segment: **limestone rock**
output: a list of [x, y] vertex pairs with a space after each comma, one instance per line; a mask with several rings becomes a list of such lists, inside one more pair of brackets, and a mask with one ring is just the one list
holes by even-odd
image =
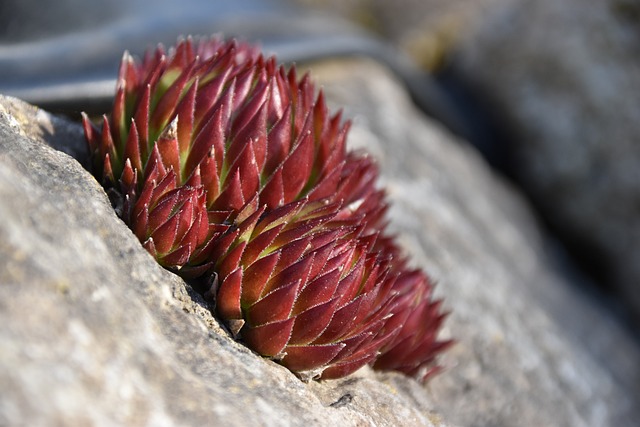
[[637, 1], [613, 0], [586, 3], [576, 0], [517, 1], [507, 7], [499, 8], [462, 43], [455, 65], [457, 72], [473, 83], [495, 104], [511, 132], [515, 163], [513, 169], [549, 219], [576, 246], [581, 248], [592, 266], [599, 268], [602, 282], [617, 287], [640, 319], [640, 168], [640, 149], [637, 142], [640, 130], [640, 60], [637, 52], [640, 38], [637, 28], [640, 5]]
[[[640, 90], [639, 34], [637, 28], [640, 5], [636, 0], [606, 0], [587, 5], [577, 0], [423, 0], [401, 0], [397, 2], [378, 0], [335, 1], [291, 0], [295, 2], [331, 10], [356, 21], [382, 35], [427, 69], [438, 70], [440, 65], [446, 64], [445, 80], [449, 85], [453, 76], [453, 90], [467, 92], [470, 87], [479, 96], [481, 105], [469, 108], [469, 99], [459, 100], [461, 111], [471, 110], [475, 141], [495, 163], [512, 171], [548, 221], [598, 281], [618, 294], [637, 324], [640, 319], [640, 217], [637, 207], [640, 201], [640, 154], [636, 143], [640, 129], [640, 102], [635, 94]], [[495, 127], [507, 134], [507, 140], [497, 144], [484, 132]], [[488, 116], [497, 120], [492, 126], [484, 122]]]
[[538, 226], [529, 207], [518, 193], [489, 169], [474, 149], [453, 138], [414, 109], [405, 94], [385, 71], [373, 63], [352, 61], [312, 66], [313, 74], [323, 82], [329, 98], [346, 107], [346, 114], [356, 119], [349, 143], [364, 146], [379, 158], [391, 201], [391, 224], [415, 261], [438, 281], [437, 292], [445, 297], [445, 306], [452, 311], [447, 326], [448, 332], [459, 341], [446, 358], [451, 370], [432, 380], [428, 387], [446, 421], [459, 425], [526, 426], [634, 426], [640, 414], [640, 350], [638, 344], [595, 299], [581, 292], [569, 271], [550, 256], [556, 250]]
[[431, 411], [431, 399], [424, 388], [398, 374], [376, 374], [366, 369], [344, 380], [305, 384], [284, 368], [258, 356], [231, 339], [209, 312], [205, 302], [178, 277], [160, 268], [116, 215], [100, 185], [71, 157], [51, 147], [58, 147], [82, 158], [83, 137], [79, 125], [56, 118], [16, 100], [0, 96], [0, 296], [0, 425], [105, 426], [117, 425], [148, 426], [222, 425], [227, 426], [381, 426], [388, 425], [445, 426], [438, 415]]
[[417, 265], [425, 268], [438, 282], [437, 291], [452, 312], [444, 333], [460, 341], [444, 358], [449, 370], [424, 387], [398, 374], [379, 374], [366, 369], [342, 380], [304, 384], [285, 369], [259, 357], [229, 338], [202, 301], [183, 281], [158, 266], [114, 214], [105, 194], [73, 158], [50, 147], [54, 146], [83, 160], [80, 127], [4, 97], [0, 103], [0, 323], [0, 388], [11, 391], [0, 393], [0, 424], [107, 425], [223, 425], [357, 426], [476, 425], [633, 426], [640, 415], [634, 396], [640, 395], [640, 349], [600, 305], [571, 287], [568, 276], [547, 258], [548, 243], [521, 197], [488, 169], [476, 152], [448, 134], [415, 110], [402, 88], [385, 69], [370, 61], [337, 61], [312, 65], [313, 72], [328, 94], [329, 100], [345, 107], [345, 115], [355, 118], [349, 144], [366, 147], [378, 158], [393, 206], [390, 213], [391, 224]]

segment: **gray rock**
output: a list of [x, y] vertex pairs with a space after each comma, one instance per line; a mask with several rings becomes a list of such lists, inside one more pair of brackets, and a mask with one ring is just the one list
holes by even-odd
[[207, 425], [242, 426], [393, 426], [398, 425], [445, 426], [438, 415], [431, 410], [431, 399], [426, 389], [398, 374], [375, 374], [367, 368], [344, 380], [305, 384], [284, 368], [262, 358], [232, 340], [211, 315], [204, 301], [176, 276], [162, 269], [146, 252], [125, 225], [116, 217], [101, 186], [71, 157], [50, 147], [65, 147], [68, 152], [82, 156], [83, 137], [79, 125], [63, 121], [14, 99], [0, 96], [0, 296], [0, 426], [109, 426], [116, 425], [139, 426]]
[[515, 0], [352, 0], [346, 2], [342, 0], [286, 0], [292, 3], [302, 4], [308, 7], [348, 18], [384, 38], [408, 55], [418, 64], [429, 70], [437, 69], [460, 41], [466, 38], [476, 23], [484, 21], [486, 13], [499, 5], [503, 5]]
[[385, 69], [370, 61], [338, 61], [314, 64], [313, 71], [332, 101], [346, 107], [346, 115], [355, 118], [349, 143], [367, 147], [380, 161], [384, 182], [394, 203], [390, 213], [392, 226], [415, 261], [438, 281], [437, 291], [452, 312], [444, 333], [460, 341], [443, 360], [450, 370], [423, 387], [402, 375], [374, 373], [366, 368], [343, 380], [304, 384], [285, 369], [259, 357], [229, 338], [197, 295], [177, 277], [157, 266], [113, 212], [101, 187], [72, 158], [47, 146], [68, 147], [67, 151], [82, 158], [78, 127], [4, 97], [0, 106], [0, 260], [0, 388], [11, 391], [0, 395], [0, 424], [193, 425], [220, 423], [227, 425], [322, 425], [443, 425], [441, 418], [454, 425], [537, 426], [632, 426], [640, 414], [634, 396], [640, 395], [639, 347], [596, 302], [577, 292], [546, 256], [548, 246], [528, 208], [516, 192], [489, 171], [475, 151], [462, 144], [416, 111], [401, 87]]
[[529, 207], [513, 188], [491, 172], [475, 150], [457, 140], [416, 111], [391, 77], [373, 63], [352, 61], [312, 66], [314, 76], [319, 77], [331, 99], [346, 107], [346, 113], [355, 119], [349, 143], [367, 147], [380, 161], [382, 172], [392, 202], [391, 223], [413, 259], [438, 281], [437, 293], [445, 297], [445, 306], [452, 311], [446, 331], [460, 341], [446, 357], [451, 370], [434, 379], [428, 387], [446, 420], [458, 425], [499, 426], [635, 426], [640, 415], [640, 350], [638, 345], [599, 303], [575, 287], [571, 276], [549, 257], [555, 248], [541, 232]]
[[603, 269], [603, 281], [618, 288], [640, 320], [640, 152], [638, 145], [640, 126], [640, 67], [638, 21], [640, 9], [638, 1], [612, 0], [587, 3], [574, 0], [541, 0], [537, 1], [518, 1], [497, 9], [463, 42], [455, 64], [457, 70], [476, 85], [495, 105], [512, 133], [516, 173], [555, 226], [589, 253], [593, 264]]

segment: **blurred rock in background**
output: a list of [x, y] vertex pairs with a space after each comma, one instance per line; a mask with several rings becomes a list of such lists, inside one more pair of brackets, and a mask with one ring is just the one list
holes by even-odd
[[[3, 100], [3, 132], [31, 142], [0, 139], [0, 207], [6, 209], [0, 278], [6, 295], [0, 308], [3, 324], [0, 382], [13, 393], [1, 395], [5, 419], [16, 420], [28, 413], [34, 422], [72, 415], [107, 422], [114, 409], [128, 404], [120, 420], [148, 421], [155, 412], [169, 425], [201, 421], [251, 407], [229, 423], [237, 426], [252, 418], [271, 417], [273, 424], [310, 425], [324, 419], [356, 426], [369, 416], [393, 425], [398, 414], [410, 413], [416, 423], [441, 425], [434, 409], [453, 425], [538, 426], [634, 426], [638, 416], [640, 349], [632, 331], [622, 325], [601, 293], [588, 291], [593, 280], [620, 291], [618, 301], [630, 302], [638, 292], [640, 262], [638, 109], [638, 1], [622, 0], [579, 5], [577, 0], [414, 0], [294, 1], [324, 14], [289, 7], [282, 1], [209, 2], [205, 0], [161, 1], [150, 8], [148, 0], [118, 1], [97, 20], [83, 15], [100, 12], [102, 2], [63, 0], [49, 16], [37, 15], [37, 0], [8, 0], [1, 7], [0, 93], [11, 88], [71, 114], [85, 108], [108, 109], [120, 52], [126, 48], [138, 53], [159, 41], [170, 45], [179, 34], [207, 34], [218, 31], [258, 41], [287, 61], [323, 60], [310, 66], [334, 106], [355, 120], [349, 143], [367, 147], [378, 158], [393, 205], [390, 219], [416, 263], [434, 276], [452, 314], [446, 332], [460, 340], [445, 359], [451, 369], [423, 389], [405, 378], [365, 373], [335, 384], [301, 386], [291, 375], [231, 342], [185, 284], [155, 266], [133, 239], [119, 252], [116, 239], [127, 234], [95, 187], [78, 184], [79, 165], [42, 145], [46, 143], [84, 161], [79, 127], [12, 101]], [[447, 130], [448, 105], [472, 127], [468, 138], [496, 165], [520, 182], [537, 208], [535, 212], [517, 189], [496, 174], [473, 148]], [[538, 212], [582, 263], [578, 269], [536, 220]], [[386, 50], [358, 30], [330, 17], [341, 14], [389, 41]], [[408, 72], [388, 50], [408, 53], [428, 74]], [[120, 354], [117, 368], [133, 379], [114, 381], [105, 354]], [[355, 406], [334, 412], [325, 406], [353, 391]], [[152, 328], [130, 330], [130, 310], [139, 310]], [[373, 411], [388, 390], [400, 390], [387, 413]], [[97, 209], [100, 233], [91, 235], [86, 207]], [[115, 254], [112, 264], [82, 248], [84, 244]], [[412, 105], [409, 95], [433, 109], [428, 119]], [[112, 304], [113, 310], [93, 311], [94, 299]], [[213, 361], [229, 361], [221, 373]], [[355, 55], [369, 60], [337, 59]], [[125, 400], [135, 389], [137, 401]], [[13, 205], [30, 215], [16, 215]], [[289, 401], [299, 402], [288, 414]], [[128, 287], [133, 273], [136, 290]]]
[[401, 0], [393, 2], [382, 0], [289, 0], [290, 2], [304, 5], [313, 10], [342, 16], [380, 36], [399, 48], [412, 57], [415, 62], [428, 70], [434, 70], [441, 66], [459, 42], [465, 39], [474, 25], [483, 21], [486, 14], [494, 8], [504, 6], [516, 0]]
[[640, 95], [640, 2], [628, 0], [612, 0], [586, 3], [574, 0], [542, 0], [534, 2], [521, 2], [495, 12], [461, 44], [452, 65], [458, 74], [475, 86], [495, 106], [511, 136], [512, 170], [552, 226], [598, 281], [618, 293], [635, 317], [640, 321]]
[[540, 227], [529, 205], [515, 188], [490, 169], [474, 148], [452, 135], [438, 123], [417, 111], [396, 79], [383, 67], [370, 60], [317, 62], [309, 67], [327, 92], [328, 99], [345, 110], [346, 115], [355, 119], [348, 144], [366, 148], [379, 160], [385, 185], [392, 203], [390, 211], [391, 226], [416, 264], [424, 268], [438, 282], [436, 293], [445, 297], [445, 306], [452, 310], [445, 329], [460, 342], [445, 357], [451, 368], [427, 385], [439, 411], [447, 422], [461, 426], [633, 426], [636, 422], [640, 381], [640, 345], [601, 303], [574, 286], [585, 279], [556, 257], [557, 246]]
[[612, 296], [616, 310], [637, 325], [640, 320], [640, 96], [640, 2], [633, 0], [614, 0], [586, 3], [576, 0], [454, 0], [397, 1], [367, 0], [342, 1], [298, 0], [315, 9], [341, 13], [389, 40], [447, 85], [457, 97], [458, 107], [474, 121], [479, 148], [497, 165], [521, 184], [545, 220], [587, 272]]

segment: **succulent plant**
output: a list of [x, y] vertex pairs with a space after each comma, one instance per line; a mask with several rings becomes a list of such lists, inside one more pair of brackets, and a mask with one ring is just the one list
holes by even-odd
[[84, 128], [92, 158], [93, 172], [107, 188], [119, 195], [118, 212], [149, 252], [164, 266], [185, 277], [206, 276], [213, 283], [206, 295], [217, 302], [216, 312], [235, 334], [257, 353], [275, 359], [303, 377], [337, 378], [368, 364], [425, 378], [439, 370], [435, 358], [450, 342], [436, 339], [443, 319], [439, 302], [432, 299], [432, 284], [423, 272], [409, 270], [394, 241], [386, 235], [384, 217], [387, 207], [383, 192], [376, 189], [377, 167], [366, 153], [347, 152], [345, 145], [349, 124], [341, 121], [340, 113], [330, 116], [322, 92], [317, 94], [307, 74], [299, 80], [293, 67], [288, 71], [250, 45], [215, 38], [180, 41], [175, 49], [149, 51], [141, 63], [125, 52], [121, 65], [112, 114], [103, 117], [101, 130], [84, 115]]

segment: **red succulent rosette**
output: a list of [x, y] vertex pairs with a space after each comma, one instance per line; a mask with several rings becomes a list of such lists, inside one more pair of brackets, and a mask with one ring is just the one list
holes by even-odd
[[110, 189], [120, 195], [119, 213], [151, 255], [162, 265], [186, 277], [207, 275], [216, 279], [207, 296], [216, 300], [218, 316], [253, 350], [275, 360], [306, 378], [334, 378], [344, 376], [366, 364], [425, 378], [438, 371], [436, 357], [450, 342], [436, 339], [444, 317], [439, 302], [432, 299], [432, 284], [424, 273], [407, 269], [394, 240], [385, 233], [384, 215], [387, 208], [383, 191], [376, 189], [377, 167], [367, 154], [346, 152], [346, 137], [349, 124], [342, 124], [340, 114], [330, 115], [321, 92], [317, 95], [308, 75], [299, 80], [293, 67], [288, 71], [250, 45], [214, 38], [180, 41], [175, 49], [156, 48], [139, 61], [125, 53], [121, 64], [113, 109], [98, 128], [84, 115], [84, 128], [92, 158], [93, 173]]

